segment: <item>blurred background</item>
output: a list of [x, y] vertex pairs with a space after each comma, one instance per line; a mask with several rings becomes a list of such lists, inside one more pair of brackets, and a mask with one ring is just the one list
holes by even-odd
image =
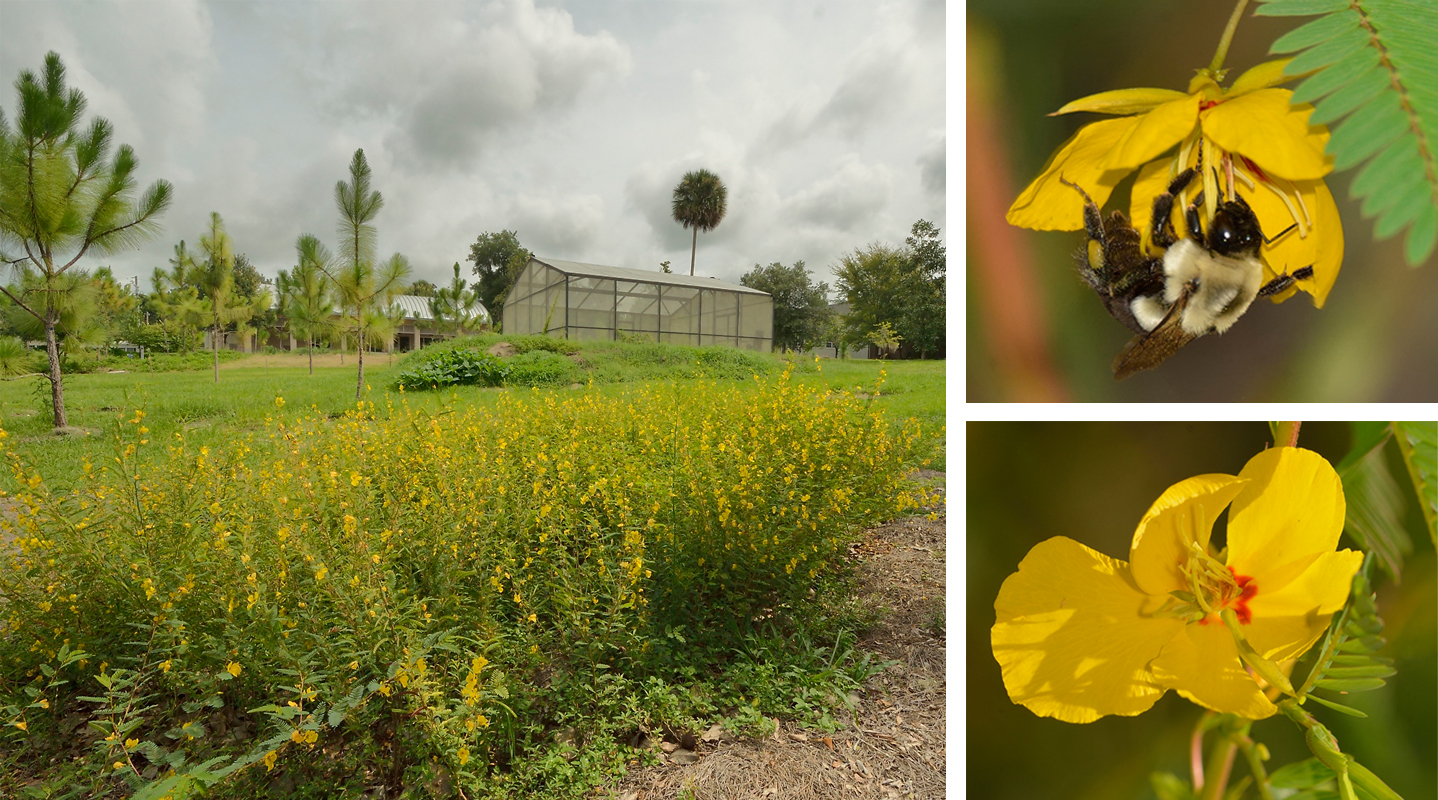
[[[1009, 700], [989, 644], [995, 618], [993, 603], [1002, 583], [1034, 545], [1052, 536], [1066, 535], [1112, 557], [1126, 560], [1134, 528], [1153, 501], [1171, 484], [1201, 473], [1235, 474], [1272, 439], [1266, 423], [969, 423], [967, 427], [966, 627], [967, 643], [967, 797], [989, 800], [1045, 798], [1144, 800], [1154, 797], [1147, 778], [1152, 771], [1170, 771], [1188, 779], [1187, 741], [1203, 710], [1171, 691], [1139, 717], [1105, 717], [1089, 725], [1075, 725], [1037, 716]], [[1405, 525], [1415, 545], [1396, 585], [1384, 575], [1374, 582], [1389, 644], [1379, 653], [1394, 658], [1398, 672], [1381, 690], [1352, 695], [1347, 703], [1368, 713], [1369, 719], [1350, 718], [1309, 703], [1306, 707], [1334, 732], [1342, 746], [1408, 800], [1438, 796], [1434, 754], [1438, 749], [1438, 597], [1434, 551], [1400, 456], [1391, 442], [1384, 447], [1408, 501]], [[1270, 769], [1310, 757], [1297, 726], [1282, 716], [1256, 722], [1251, 735], [1271, 750]], [[1341, 423], [1304, 423], [1299, 442], [1337, 464], [1350, 448], [1349, 426]], [[1248, 772], [1239, 757], [1230, 787]], [[1338, 547], [1355, 547], [1345, 534]], [[1227, 524], [1224, 512], [1214, 536]]]
[[[1327, 178], [1343, 220], [1346, 245], [1342, 270], [1323, 310], [1315, 309], [1305, 295], [1278, 305], [1260, 301], [1226, 334], [1197, 339], [1155, 370], [1116, 382], [1109, 366], [1131, 333], [1108, 315], [1075, 270], [1072, 254], [1084, 240], [1082, 232], [1037, 232], [1009, 227], [1002, 217], [1058, 146], [1081, 126], [1104, 117], [1089, 113], [1047, 117], [1064, 103], [1095, 92], [1130, 87], [1185, 89], [1195, 70], [1209, 63], [1234, 5], [1230, 0], [972, 0], [967, 5], [967, 400], [971, 402], [1058, 401], [1248, 401], [1353, 402], [1438, 401], [1438, 256], [1413, 269], [1402, 258], [1402, 235], [1378, 243], [1348, 193], [1355, 169]], [[1252, 17], [1253, 2], [1237, 30], [1225, 66], [1232, 69], [1228, 79], [1267, 59], [1270, 43], [1309, 18]], [[1128, 183], [1121, 184], [1106, 208], [1128, 208]]]

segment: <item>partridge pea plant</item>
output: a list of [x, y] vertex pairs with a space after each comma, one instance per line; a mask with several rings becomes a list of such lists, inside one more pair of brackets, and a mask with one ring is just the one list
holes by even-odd
[[[101, 789], [121, 782], [156, 795], [329, 763], [345, 752], [390, 785], [422, 782], [444, 772], [470, 796], [534, 796], [585, 779], [582, 764], [618, 759], [619, 722], [603, 716], [620, 697], [656, 706], [632, 711], [628, 724], [673, 722], [663, 679], [699, 665], [722, 670], [755, 629], [795, 615], [837, 570], [857, 529], [925, 502], [904, 476], [933, 445], [915, 424], [897, 430], [865, 397], [800, 388], [785, 375], [746, 387], [706, 382], [650, 386], [619, 393], [517, 391], [486, 407], [446, 407], [435, 412], [362, 403], [338, 419], [276, 403], [264, 430], [219, 447], [196, 447], [179, 431], [165, 441], [150, 439], [142, 409], [119, 425], [113, 461], [86, 465], [84, 478], [68, 489], [48, 485], [41, 466], [10, 456], [3, 500], [13, 537], [0, 564], [0, 716], [7, 748], [27, 748], [31, 763], [47, 763], [73, 720], [84, 720], [90, 754], [73, 778]], [[582, 720], [581, 731], [556, 744], [555, 728]], [[708, 712], [727, 713], [716, 689]]]

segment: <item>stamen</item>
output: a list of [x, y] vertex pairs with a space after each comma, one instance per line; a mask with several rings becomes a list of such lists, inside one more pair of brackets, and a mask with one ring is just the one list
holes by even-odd
[[1264, 179], [1257, 182], [1277, 195], [1284, 204], [1297, 227], [1300, 238], [1307, 238], [1308, 232], [1312, 225], [1311, 219], [1308, 214], [1300, 192], [1295, 188], [1294, 193], [1297, 197], [1299, 205], [1303, 207], [1302, 214], [1287, 193], [1272, 182], [1273, 178], [1264, 175]]
[[[1211, 221], [1216, 213], [1218, 190], [1217, 184], [1212, 172], [1205, 170], [1202, 176], [1204, 192], [1204, 208], [1205, 220]], [[1200, 147], [1201, 159], [1204, 164], [1213, 164], [1212, 152], [1215, 148], [1206, 137], [1201, 140]]]

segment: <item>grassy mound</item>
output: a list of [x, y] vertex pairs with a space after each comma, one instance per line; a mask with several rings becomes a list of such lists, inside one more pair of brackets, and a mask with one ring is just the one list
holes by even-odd
[[[723, 346], [694, 347], [648, 342], [603, 341], [583, 342], [528, 335], [486, 334], [448, 340], [406, 355], [397, 365], [395, 383], [409, 389], [440, 388], [456, 385], [555, 386], [594, 383], [619, 383], [658, 379], [690, 379], [694, 378], [743, 379], [776, 373], [784, 366], [781, 357]], [[500, 358], [495, 369], [480, 368], [475, 362], [500, 343], [508, 343], [514, 354]]]

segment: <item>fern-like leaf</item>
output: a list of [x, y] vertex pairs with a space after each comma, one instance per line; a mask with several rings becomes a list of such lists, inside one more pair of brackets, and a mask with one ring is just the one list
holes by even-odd
[[1293, 76], [1313, 73], [1294, 90], [1293, 103], [1314, 102], [1313, 124], [1334, 124], [1327, 151], [1334, 157], [1334, 169], [1344, 170], [1366, 162], [1351, 186], [1352, 196], [1363, 199], [1362, 214], [1375, 218], [1375, 235], [1382, 240], [1406, 228], [1405, 256], [1410, 265], [1424, 262], [1438, 245], [1438, 53], [1432, 44], [1438, 40], [1438, 5], [1402, 0], [1264, 0], [1254, 14], [1268, 16], [1321, 16], [1279, 37], [1270, 50], [1275, 53], [1297, 53], [1284, 72]]
[[1385, 678], [1396, 674], [1391, 659], [1370, 655], [1387, 643], [1379, 634], [1384, 626], [1382, 619], [1378, 616], [1372, 587], [1365, 573], [1373, 561], [1371, 557], [1353, 578], [1349, 600], [1342, 612], [1335, 616], [1324, 639], [1312, 668], [1298, 693], [1299, 699], [1311, 699], [1342, 713], [1362, 717], [1362, 713], [1334, 701], [1310, 693], [1316, 689], [1345, 694], [1374, 690], [1385, 685]]
[[1395, 438], [1402, 453], [1422, 509], [1423, 515], [1433, 542], [1438, 546], [1438, 422], [1394, 422]]

